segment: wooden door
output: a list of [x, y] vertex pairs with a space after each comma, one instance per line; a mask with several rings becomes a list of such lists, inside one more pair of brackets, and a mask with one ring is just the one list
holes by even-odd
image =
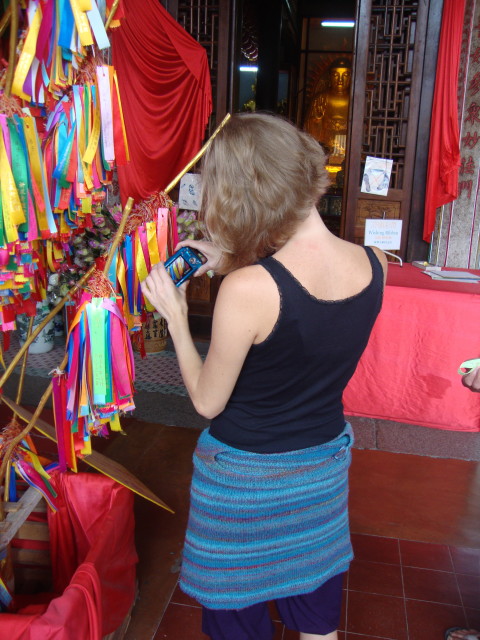
[[[423, 69], [429, 9], [429, 0], [358, 0], [356, 41], [354, 57], [351, 126], [346, 172], [347, 194], [345, 208], [343, 237], [362, 245], [366, 218], [390, 218], [402, 220], [402, 242], [399, 254], [405, 258], [409, 225], [422, 89]], [[393, 165], [388, 195], [382, 196], [360, 191], [366, 156], [393, 159]]]

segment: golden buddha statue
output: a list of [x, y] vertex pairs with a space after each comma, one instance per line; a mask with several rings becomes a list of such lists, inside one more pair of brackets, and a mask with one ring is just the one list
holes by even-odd
[[321, 143], [329, 156], [329, 165], [340, 165], [345, 157], [346, 136], [347, 132], [350, 91], [351, 73], [350, 61], [344, 57], [334, 61], [330, 66], [327, 74], [322, 74], [314, 84], [312, 95], [305, 122], [305, 130]]

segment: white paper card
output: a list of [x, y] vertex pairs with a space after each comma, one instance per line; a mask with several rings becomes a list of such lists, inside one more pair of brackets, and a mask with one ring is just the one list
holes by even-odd
[[362, 181], [361, 192], [368, 193], [375, 195], [387, 196], [392, 168], [393, 160], [389, 159], [379, 158], [367, 156], [365, 164], [365, 167]]
[[201, 176], [198, 174], [186, 173], [182, 178], [180, 183], [178, 205], [180, 209], [194, 210], [198, 211], [200, 207], [200, 196], [201, 188], [200, 184]]
[[402, 221], [390, 219], [365, 219], [365, 237], [364, 244], [367, 246], [375, 246], [383, 250], [395, 250], [400, 249], [401, 243]]

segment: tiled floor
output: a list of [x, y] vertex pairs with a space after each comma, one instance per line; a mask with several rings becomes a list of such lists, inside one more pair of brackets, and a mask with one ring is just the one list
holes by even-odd
[[[383, 639], [396, 640], [441, 640], [446, 627], [467, 625], [480, 629], [480, 550], [463, 548], [353, 533], [352, 540], [356, 557], [345, 579], [343, 609], [339, 638], [351, 640]], [[208, 640], [199, 630], [201, 623], [201, 610], [196, 602], [176, 588], [154, 640]], [[272, 616], [276, 626], [275, 640], [293, 640], [299, 636], [284, 627], [272, 605]]]
[[[344, 584], [344, 607], [339, 636], [340, 640], [442, 640], [445, 628], [467, 624], [480, 629], [480, 462], [449, 460], [386, 452], [354, 449], [350, 478], [350, 516], [355, 558]], [[136, 539], [139, 558], [138, 572], [139, 592], [125, 640], [208, 640], [201, 632], [201, 608], [176, 588], [183, 538], [187, 517], [192, 454], [199, 434], [199, 429], [175, 427], [129, 419], [122, 423], [127, 435], [114, 435], [108, 441], [98, 442], [94, 448], [123, 464], [175, 511], [175, 516], [139, 497], [135, 498]], [[284, 628], [272, 606], [276, 629], [275, 640], [296, 640], [298, 634]], [[44, 417], [51, 422], [50, 411]]]
[[[354, 450], [351, 474], [350, 511], [355, 558], [345, 582], [344, 601], [340, 640], [441, 640], [447, 627], [468, 624], [480, 629], [480, 463], [439, 459], [367, 450]], [[108, 453], [125, 464], [177, 511], [174, 517], [142, 500], [137, 506], [140, 595], [126, 640], [207, 640], [201, 629], [201, 608], [175, 586], [186, 518], [192, 453], [198, 434], [197, 430], [166, 427], [131, 422], [125, 428], [129, 438], [116, 438], [108, 448]], [[275, 640], [295, 640], [299, 635], [285, 629], [272, 608], [276, 629]], [[125, 445], [131, 437], [131, 447]]]

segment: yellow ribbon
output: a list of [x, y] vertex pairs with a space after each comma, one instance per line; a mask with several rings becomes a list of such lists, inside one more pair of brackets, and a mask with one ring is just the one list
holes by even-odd
[[82, 157], [83, 162], [89, 165], [93, 164], [92, 163], [99, 144], [101, 129], [100, 101], [97, 94], [97, 102], [94, 113], [94, 119], [93, 126], [87, 148], [84, 153]]
[[[70, 0], [70, 3], [74, 17], [75, 22], [81, 43], [84, 47], [93, 45], [94, 43], [86, 11], [91, 9], [90, 0]], [[88, 9], [84, 9], [83, 6], [88, 6]]]
[[42, 16], [41, 8], [39, 4], [36, 10], [29, 28], [27, 36], [24, 43], [23, 49], [16, 68], [12, 85], [12, 93], [29, 102], [31, 97], [23, 92], [23, 86], [35, 56], [36, 51], [36, 47]]
[[18, 233], [16, 225], [18, 225], [25, 221], [24, 213], [18, 193], [6, 150], [2, 133], [0, 132], [0, 184], [3, 212], [5, 234], [7, 243], [18, 241]]
[[49, 228], [45, 203], [43, 199], [42, 178], [42, 161], [40, 157], [36, 138], [34, 122], [32, 116], [27, 116], [22, 119], [23, 127], [27, 145], [31, 171], [31, 180], [35, 183], [38, 195], [41, 199], [35, 201], [38, 224], [40, 231], [48, 231]]

